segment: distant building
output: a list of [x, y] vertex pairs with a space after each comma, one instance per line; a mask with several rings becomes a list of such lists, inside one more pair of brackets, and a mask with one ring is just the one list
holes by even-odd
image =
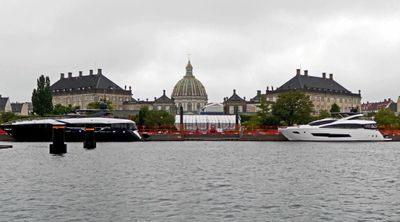
[[208, 104], [202, 108], [201, 115], [223, 115], [224, 113], [224, 108], [223, 104], [219, 103], [210, 103]]
[[361, 112], [366, 113], [375, 113], [382, 109], [388, 109], [394, 112], [397, 112], [398, 110], [398, 104], [389, 98], [387, 99], [382, 100], [384, 101], [376, 102], [369, 102], [361, 104]]
[[173, 99], [178, 111], [180, 106], [182, 106], [185, 113], [190, 114], [198, 113], [202, 110], [200, 109], [207, 104], [208, 98], [206, 91], [203, 85], [193, 74], [193, 68], [189, 60], [186, 69], [186, 73], [184, 77], [175, 84], [171, 97]]
[[332, 105], [335, 103], [339, 106], [341, 112], [349, 112], [353, 109], [360, 109], [361, 103], [361, 92], [353, 93], [345, 88], [333, 79], [333, 74], [329, 74], [329, 77], [326, 76], [326, 73], [322, 73], [322, 77], [310, 76], [308, 74], [308, 70], [304, 70], [304, 74], [301, 76], [301, 70], [297, 68], [295, 76], [278, 88], [276, 90], [267, 88], [266, 97], [266, 101], [276, 101], [279, 95], [282, 93], [290, 91], [301, 91], [307, 94], [310, 98], [314, 106], [314, 114], [319, 114], [320, 111], [324, 110], [329, 111]]
[[245, 99], [246, 98], [241, 98], [240, 96], [236, 94], [236, 89], [233, 90], [233, 94], [232, 96], [228, 98], [228, 97], [225, 98], [223, 103], [224, 109], [224, 114], [226, 115], [230, 115], [235, 114], [236, 110], [238, 111], [236, 112], [242, 113], [247, 111], [247, 103]]
[[161, 97], [157, 98], [156, 97], [153, 105], [153, 109], [157, 110], [161, 110], [166, 111], [172, 113], [176, 113], [176, 109], [174, 99], [172, 99], [167, 96], [166, 97], [166, 92], [167, 91], [163, 90], [163, 94]]
[[11, 103], [12, 111], [14, 113], [18, 115], [24, 116], [28, 116], [30, 114], [29, 109], [29, 104], [27, 103]]
[[132, 99], [131, 87], [123, 89], [102, 74], [102, 70], [99, 68], [97, 74], [94, 74], [92, 69], [89, 75], [83, 75], [81, 70], [78, 76], [73, 77], [71, 71], [66, 78], [62, 72], [60, 79], [51, 86], [53, 98], [53, 105], [60, 104], [66, 106], [70, 105], [74, 106], [78, 106], [82, 109], [85, 109], [89, 103], [99, 101], [103, 99], [112, 101], [113, 108], [117, 110], [123, 109], [123, 103]]
[[132, 99], [129, 101], [125, 101], [123, 104], [123, 110], [127, 111], [131, 111], [134, 113], [138, 113], [141, 108], [146, 107], [150, 110], [163, 110], [168, 112], [172, 114], [176, 114], [176, 109], [175, 104], [173, 99], [170, 99], [167, 95], [166, 97], [166, 92], [167, 91], [163, 90], [163, 94], [158, 98], [154, 97], [154, 101], [149, 101], [147, 98], [146, 100]]
[[12, 108], [11, 106], [10, 99], [7, 97], [2, 97], [0, 94], [0, 112], [12, 112]]

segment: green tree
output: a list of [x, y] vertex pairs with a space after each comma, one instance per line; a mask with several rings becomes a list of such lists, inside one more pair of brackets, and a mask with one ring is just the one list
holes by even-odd
[[148, 107], [146, 106], [144, 107], [143, 107], [139, 110], [139, 114], [137, 116], [136, 122], [139, 126], [143, 126], [145, 125], [145, 121], [147, 114], [149, 111]]
[[335, 103], [331, 105], [330, 113], [336, 113], [340, 112], [340, 107]]
[[0, 113], [0, 123], [4, 123], [13, 121], [18, 119], [18, 116], [12, 112], [3, 112], [5, 113]]
[[136, 123], [140, 126], [153, 127], [170, 127], [174, 126], [175, 122], [175, 116], [166, 111], [160, 110], [149, 110], [148, 107], [142, 107], [139, 111], [139, 113], [134, 119]]
[[303, 92], [297, 91], [289, 91], [279, 95], [276, 103], [272, 105], [272, 114], [278, 117], [289, 125], [306, 123], [311, 120], [311, 114], [313, 105], [308, 95], [304, 94]]
[[260, 109], [257, 113], [257, 119], [256, 117], [259, 126], [265, 127], [266, 126], [274, 126], [279, 125], [281, 120], [280, 119], [279, 117], [272, 114], [271, 111], [272, 111], [271, 108], [272, 107], [274, 103], [272, 102], [267, 102], [264, 95], [260, 99], [260, 104], [259, 109]]
[[52, 109], [53, 109], [52, 96], [50, 88], [50, 80], [48, 76], [41, 75], [37, 80], [37, 88], [33, 90], [31, 99], [32, 101], [33, 109], [34, 113], [35, 113], [41, 116], [51, 113]]
[[79, 109], [79, 106], [72, 107], [71, 105], [67, 106], [64, 106], [60, 104], [56, 104], [53, 109], [52, 114], [55, 115], [62, 115], [74, 112], [78, 109]]
[[388, 109], [381, 109], [376, 113], [375, 120], [380, 127], [398, 127], [400, 123], [399, 117], [396, 116], [395, 113]]
[[112, 101], [110, 100], [102, 99], [99, 101], [97, 101], [89, 103], [87, 106], [88, 109], [104, 109], [113, 110], [113, 108]]
[[325, 110], [321, 110], [319, 114], [318, 119], [322, 119], [331, 117], [330, 113], [329, 112]]

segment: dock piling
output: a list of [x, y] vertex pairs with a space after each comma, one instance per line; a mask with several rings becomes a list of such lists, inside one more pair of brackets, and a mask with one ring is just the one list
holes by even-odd
[[65, 126], [63, 125], [55, 125], [53, 126], [52, 127], [52, 144], [50, 144], [49, 149], [50, 154], [58, 154], [58, 155], [67, 153], [67, 146], [65, 143]]
[[84, 144], [84, 148], [88, 149], [92, 149], [96, 148], [96, 142], [94, 134], [95, 130], [96, 129], [92, 126], [86, 126], [85, 129], [85, 137]]

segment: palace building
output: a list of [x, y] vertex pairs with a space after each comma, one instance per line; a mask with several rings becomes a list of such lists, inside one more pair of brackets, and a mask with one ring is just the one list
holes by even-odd
[[289, 91], [293, 91], [297, 90], [306, 93], [310, 98], [314, 106], [314, 114], [319, 114], [320, 111], [324, 110], [329, 111], [332, 105], [335, 103], [339, 106], [341, 112], [348, 112], [358, 109], [356, 110], [360, 111], [361, 104], [361, 90], [357, 93], [353, 93], [345, 88], [333, 79], [333, 74], [329, 74], [329, 77], [326, 76], [326, 73], [322, 73], [322, 77], [310, 76], [308, 74], [308, 70], [304, 70], [303, 76], [300, 69], [297, 69], [295, 76], [281, 86], [274, 90], [272, 87], [271, 91], [267, 86], [266, 97], [266, 101], [276, 101], [279, 94]]
[[51, 86], [53, 101], [53, 105], [60, 104], [66, 106], [70, 105], [74, 106], [78, 106], [82, 109], [85, 109], [89, 103], [104, 100], [111, 100], [114, 110], [123, 110], [123, 103], [132, 99], [131, 87], [123, 89], [102, 74], [102, 69], [98, 69], [97, 75], [91, 69], [89, 75], [83, 75], [82, 71], [80, 71], [78, 76], [73, 77], [71, 71], [66, 78], [62, 72], [60, 78], [60, 79]]
[[201, 82], [193, 76], [193, 68], [189, 59], [186, 69], [186, 73], [184, 77], [176, 83], [172, 93], [171, 98], [173, 99], [178, 111], [180, 106], [182, 106], [185, 113], [189, 114], [193, 114], [201, 112], [202, 108], [207, 104], [208, 98], [205, 88]]

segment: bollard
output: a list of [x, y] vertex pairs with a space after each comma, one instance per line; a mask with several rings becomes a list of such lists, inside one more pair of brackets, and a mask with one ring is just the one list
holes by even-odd
[[183, 108], [181, 105], [179, 109], [180, 119], [180, 131], [182, 135], [184, 130], [183, 119]]
[[93, 127], [88, 127], [88, 125], [85, 129], [85, 137], [84, 144], [84, 148], [88, 149], [92, 149], [96, 148], [96, 143], [94, 134], [95, 130], [95, 128]]
[[239, 124], [239, 116], [238, 107], [236, 107], [234, 108], [235, 116], [235, 130], [239, 131], [238, 130], [240, 129]]
[[53, 126], [52, 127], [52, 138], [53, 142], [54, 143], [50, 144], [50, 151], [49, 149], [50, 154], [63, 154], [67, 153], [67, 146], [65, 143], [65, 126], [63, 125], [55, 125]]

